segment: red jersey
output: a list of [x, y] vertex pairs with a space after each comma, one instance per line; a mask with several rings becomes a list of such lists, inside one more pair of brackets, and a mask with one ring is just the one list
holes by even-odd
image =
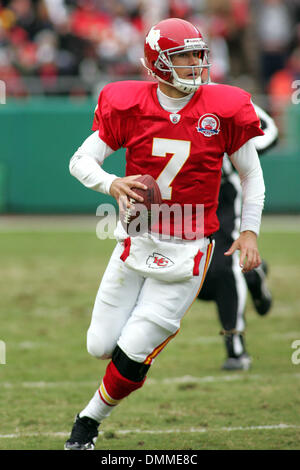
[[202, 85], [184, 108], [174, 115], [163, 109], [158, 100], [157, 93], [157, 83], [138, 81], [125, 81], [112, 83], [104, 87], [100, 94], [92, 128], [94, 131], [99, 130], [99, 137], [112, 149], [126, 148], [126, 175], [141, 174], [150, 174], [157, 180], [162, 194], [163, 202], [168, 204], [193, 205], [200, 204], [204, 205], [204, 235], [208, 236], [218, 230], [219, 224], [216, 214], [220, 186], [222, 161], [224, 153], [231, 155], [250, 139], [263, 134], [258, 117], [251, 102], [250, 94], [239, 88], [225, 85]]

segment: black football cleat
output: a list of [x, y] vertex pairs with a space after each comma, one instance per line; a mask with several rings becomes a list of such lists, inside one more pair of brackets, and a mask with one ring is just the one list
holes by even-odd
[[[245, 345], [244, 336], [242, 333], [236, 333], [234, 334], [227, 331], [224, 337], [225, 341], [225, 345], [227, 354], [227, 359], [223, 364], [221, 369], [231, 371], [238, 370], [249, 370], [251, 366], [252, 360], [248, 354], [245, 349]], [[237, 346], [235, 340], [238, 340], [239, 344], [239, 348], [243, 349], [241, 353], [237, 354], [236, 348]]]
[[223, 371], [224, 370], [249, 370], [251, 367], [252, 360], [247, 353], [243, 353], [241, 356], [237, 357], [231, 357], [227, 358], [227, 359], [222, 366]]
[[96, 441], [98, 436], [98, 431], [99, 423], [93, 419], [86, 417], [79, 417], [79, 414], [78, 414], [73, 425], [70, 437], [66, 442], [64, 446], [64, 450], [94, 450]]
[[263, 261], [259, 267], [248, 273], [247, 272], [245, 276], [248, 288], [252, 298], [255, 309], [259, 315], [263, 316], [267, 314], [271, 308], [272, 304], [272, 295], [267, 286], [266, 279], [267, 273], [268, 271], [266, 263]]

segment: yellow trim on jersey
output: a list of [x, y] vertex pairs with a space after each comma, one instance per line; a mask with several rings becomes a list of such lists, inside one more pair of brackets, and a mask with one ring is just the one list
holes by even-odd
[[197, 297], [201, 289], [206, 276], [211, 259], [212, 252], [213, 248], [213, 243], [210, 243], [208, 246], [204, 269], [202, 278], [201, 283], [199, 289], [195, 298]]
[[172, 338], [176, 336], [179, 330], [177, 330], [176, 333], [168, 337], [165, 341], [155, 348], [151, 354], [147, 356], [146, 361], [145, 359], [144, 364], [150, 365], [152, 361], [161, 351], [167, 344]]

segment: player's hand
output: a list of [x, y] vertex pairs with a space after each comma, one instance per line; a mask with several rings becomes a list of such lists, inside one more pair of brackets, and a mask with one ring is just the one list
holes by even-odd
[[241, 268], [244, 273], [249, 271], [257, 267], [261, 264], [261, 260], [257, 244], [257, 236], [254, 232], [250, 231], [243, 231], [237, 240], [236, 239], [227, 252], [224, 252], [225, 256], [229, 256], [233, 254], [236, 250], [240, 250], [240, 259], [239, 263]]
[[135, 199], [137, 202], [141, 203], [143, 202], [143, 198], [132, 190], [132, 188], [136, 188], [147, 189], [147, 187], [142, 183], [134, 180], [142, 175], [132, 175], [126, 177], [120, 178], [116, 178], [112, 183], [110, 189], [110, 194], [116, 199], [118, 203], [120, 208], [124, 206], [128, 208], [131, 206], [130, 199], [131, 198]]

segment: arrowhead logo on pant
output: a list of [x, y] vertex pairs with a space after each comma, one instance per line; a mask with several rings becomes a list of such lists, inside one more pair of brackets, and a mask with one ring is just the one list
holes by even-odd
[[146, 263], [148, 267], [153, 269], [166, 268], [171, 266], [175, 263], [170, 259], [163, 255], [159, 253], [152, 253], [154, 254], [150, 255], [146, 261]]

